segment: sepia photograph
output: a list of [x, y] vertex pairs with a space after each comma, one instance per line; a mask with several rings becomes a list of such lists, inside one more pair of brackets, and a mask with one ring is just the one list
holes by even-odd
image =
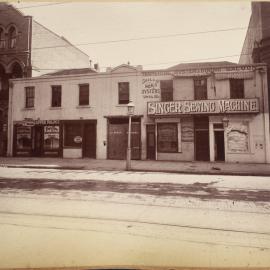
[[126, 0], [90, 1], [0, 1], [0, 269], [123, 270], [236, 269], [270, 269], [270, 129], [269, 125], [270, 83], [270, 1], [188, 1], [174, 0], [130, 1]]

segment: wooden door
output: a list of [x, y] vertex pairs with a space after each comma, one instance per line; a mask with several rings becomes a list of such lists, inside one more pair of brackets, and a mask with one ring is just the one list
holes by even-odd
[[96, 158], [96, 124], [88, 123], [84, 125], [83, 144], [83, 157], [94, 158]]
[[155, 160], [156, 148], [155, 130], [155, 125], [147, 125], [146, 129], [147, 133], [147, 159], [154, 160]]

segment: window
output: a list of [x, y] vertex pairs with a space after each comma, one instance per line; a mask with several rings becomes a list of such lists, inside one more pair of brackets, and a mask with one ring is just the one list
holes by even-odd
[[160, 81], [161, 95], [161, 101], [173, 101], [173, 81], [171, 80], [162, 80]]
[[79, 105], [89, 105], [89, 84], [80, 84], [79, 87]]
[[68, 147], [80, 148], [81, 146], [82, 140], [82, 127], [81, 123], [67, 123], [65, 124], [64, 135], [64, 145]]
[[33, 108], [34, 106], [35, 90], [35, 88], [33, 87], [25, 87], [25, 107], [28, 108]]
[[10, 27], [10, 28], [8, 32], [8, 48], [15, 48], [16, 44], [16, 30], [14, 26]]
[[119, 82], [118, 85], [119, 100], [119, 104], [128, 104], [129, 102], [129, 82]]
[[21, 149], [28, 150], [26, 149], [30, 150], [32, 146], [31, 129], [31, 127], [26, 127], [20, 126], [16, 128], [16, 148], [19, 150], [23, 150]]
[[178, 152], [178, 128], [177, 123], [161, 123], [157, 125], [157, 129], [158, 133], [157, 140], [158, 152]]
[[61, 87], [60, 85], [58, 86], [52, 86], [52, 101], [51, 106], [54, 107], [61, 107]]
[[60, 129], [58, 125], [47, 125], [45, 126], [44, 127], [44, 150], [54, 150], [59, 148], [60, 142], [59, 144], [60, 140], [59, 133]]
[[198, 78], [194, 78], [194, 96], [195, 100], [203, 100], [207, 99], [207, 78], [197, 77]]
[[4, 49], [5, 47], [5, 38], [4, 31], [1, 27], [0, 30], [0, 49]]
[[230, 79], [230, 98], [235, 99], [240, 98], [244, 98], [244, 80], [242, 79]]

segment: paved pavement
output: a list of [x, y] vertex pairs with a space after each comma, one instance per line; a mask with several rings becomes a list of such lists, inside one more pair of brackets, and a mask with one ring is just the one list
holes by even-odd
[[[166, 172], [179, 173], [204, 174], [232, 175], [270, 176], [270, 164], [235, 163], [213, 162], [189, 162], [165, 161], [133, 160], [131, 163], [131, 170], [136, 171]], [[121, 171], [125, 170], [125, 166], [126, 164], [124, 160], [111, 160], [89, 159], [74, 159], [52, 158], [6, 158], [0, 157], [0, 166], [14, 168], [18, 167], [33, 168], [46, 168], [65, 169], [96, 170], [117, 171]]]

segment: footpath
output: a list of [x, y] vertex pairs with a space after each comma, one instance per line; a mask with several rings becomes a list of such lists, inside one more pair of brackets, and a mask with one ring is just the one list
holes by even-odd
[[[161, 161], [139, 160], [131, 160], [131, 171], [160, 172], [195, 174], [204, 174], [227, 175], [239, 175], [262, 176], [270, 176], [270, 164], [236, 163], [212, 162], [199, 162]], [[17, 168], [38, 168], [42, 169], [46, 168], [57, 169], [84, 170], [109, 171], [124, 171], [126, 164], [125, 160], [114, 160], [82, 159], [45, 158], [35, 158], [29, 157], [25, 158], [7, 157], [0, 157], [0, 167]]]

